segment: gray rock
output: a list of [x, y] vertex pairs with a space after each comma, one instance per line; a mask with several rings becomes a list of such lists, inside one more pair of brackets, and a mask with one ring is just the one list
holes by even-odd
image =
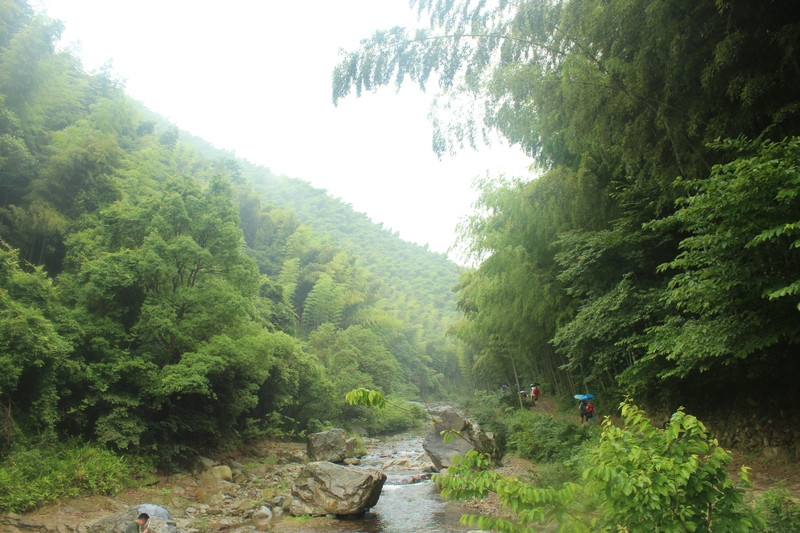
[[297, 516], [305, 514], [319, 516], [331, 514], [336, 515], [354, 515], [363, 513], [376, 504], [387, 476], [382, 472], [376, 469], [351, 466], [343, 466], [321, 461], [307, 464], [300, 472], [292, 488], [291, 514]]
[[358, 442], [356, 438], [346, 438], [346, 457], [356, 457], [356, 451], [358, 447]]
[[[488, 453], [495, 464], [499, 464], [503, 455], [502, 450], [491, 434], [483, 431], [478, 424], [466, 419], [453, 409], [445, 409], [440, 413], [439, 422], [435, 423], [432, 429], [426, 436], [423, 442], [423, 447], [437, 470], [441, 470], [452, 465], [453, 457], [457, 454], [461, 456], [474, 449], [481, 453]], [[445, 437], [440, 433], [445, 430], [452, 430], [458, 432], [449, 442], [445, 442]]]
[[196, 456], [191, 459], [188, 466], [189, 471], [193, 474], [199, 474], [212, 467], [218, 464], [217, 462], [212, 459], [206, 457], [200, 456]]
[[205, 468], [209, 468], [217, 464], [218, 464], [215, 460], [202, 456], [198, 456], [197, 461], [202, 464]]
[[436, 470], [429, 457], [425, 452], [416, 458], [401, 458], [391, 459], [383, 463], [380, 468], [383, 472], [397, 472], [408, 473], [420, 471], [430, 472]]
[[217, 466], [214, 466], [207, 470], [207, 474], [216, 479], [231, 482], [233, 478], [232, 472], [231, 468], [225, 465], [221, 465]]
[[253, 518], [257, 520], [270, 521], [273, 517], [273, 513], [271, 509], [265, 506], [263, 506], [254, 513]]
[[338, 428], [322, 432], [313, 433], [308, 436], [306, 451], [310, 461], [319, 461], [340, 462], [346, 458], [352, 456], [355, 449], [355, 444], [348, 444], [348, 439], [346, 431]]
[[172, 519], [170, 512], [165, 508], [158, 505], [153, 504], [149, 503], [144, 503], [133, 507], [134, 510], [140, 513], [145, 513], [152, 517], [162, 517], [168, 519]]

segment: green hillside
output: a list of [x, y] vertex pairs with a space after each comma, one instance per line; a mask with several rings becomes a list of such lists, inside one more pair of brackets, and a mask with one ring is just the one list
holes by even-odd
[[459, 346], [446, 334], [455, 317], [456, 266], [443, 256], [404, 242], [346, 205], [298, 180], [274, 176], [269, 170], [238, 159], [179, 129], [125, 95], [124, 88], [105, 73], [87, 74], [73, 55], [55, 48], [61, 25], [34, 14], [25, 1], [4, 0], [0, 2], [0, 329], [0, 404], [6, 406], [0, 421], [0, 455], [34, 439], [61, 441], [77, 437], [117, 449], [169, 458], [194, 453], [199, 448], [257, 435], [299, 435], [334, 425], [357, 425], [370, 431], [397, 429], [413, 422], [397, 413], [379, 414], [345, 404], [344, 393], [355, 387], [371, 387], [398, 398], [439, 397], [460, 388]]

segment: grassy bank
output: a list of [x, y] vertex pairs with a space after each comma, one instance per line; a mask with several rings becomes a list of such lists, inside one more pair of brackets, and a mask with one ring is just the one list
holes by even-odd
[[64, 443], [45, 443], [18, 449], [7, 455], [0, 465], [0, 512], [23, 512], [31, 510], [41, 504], [67, 497], [82, 495], [113, 495], [126, 488], [140, 484], [149, 471], [141, 462], [118, 455], [107, 449], [96, 445], [71, 441]]

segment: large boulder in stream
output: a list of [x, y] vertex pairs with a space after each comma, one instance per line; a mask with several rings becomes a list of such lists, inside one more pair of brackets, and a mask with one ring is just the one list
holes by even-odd
[[356, 440], [347, 437], [345, 430], [337, 428], [308, 435], [306, 451], [310, 461], [318, 461], [341, 462], [346, 458], [353, 457], [357, 446]]
[[[502, 448], [491, 433], [484, 432], [477, 423], [468, 420], [455, 410], [450, 408], [442, 411], [439, 416], [439, 420], [434, 425], [423, 441], [423, 447], [427, 453], [437, 470], [442, 470], [452, 465], [453, 457], [457, 454], [461, 456], [474, 449], [481, 453], [489, 454], [495, 464], [500, 464], [503, 454]], [[443, 430], [452, 430], [459, 433], [447, 442], [442, 434]]]
[[387, 478], [386, 474], [376, 469], [353, 466], [343, 466], [328, 462], [321, 461], [308, 463], [300, 472], [292, 488], [291, 514], [295, 516], [306, 515], [357, 515], [365, 512], [377, 503], [384, 483]]

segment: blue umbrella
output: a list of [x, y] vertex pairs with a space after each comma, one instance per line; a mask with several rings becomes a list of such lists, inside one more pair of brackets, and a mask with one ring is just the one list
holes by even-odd
[[595, 395], [593, 394], [577, 394], [573, 396], [575, 397], [574, 398], [578, 400], [587, 400], [595, 397]]
[[145, 513], [152, 517], [153, 516], [160, 517], [164, 518], [168, 520], [172, 520], [170, 513], [164, 508], [158, 505], [145, 503], [134, 507], [134, 508], [141, 513]]

